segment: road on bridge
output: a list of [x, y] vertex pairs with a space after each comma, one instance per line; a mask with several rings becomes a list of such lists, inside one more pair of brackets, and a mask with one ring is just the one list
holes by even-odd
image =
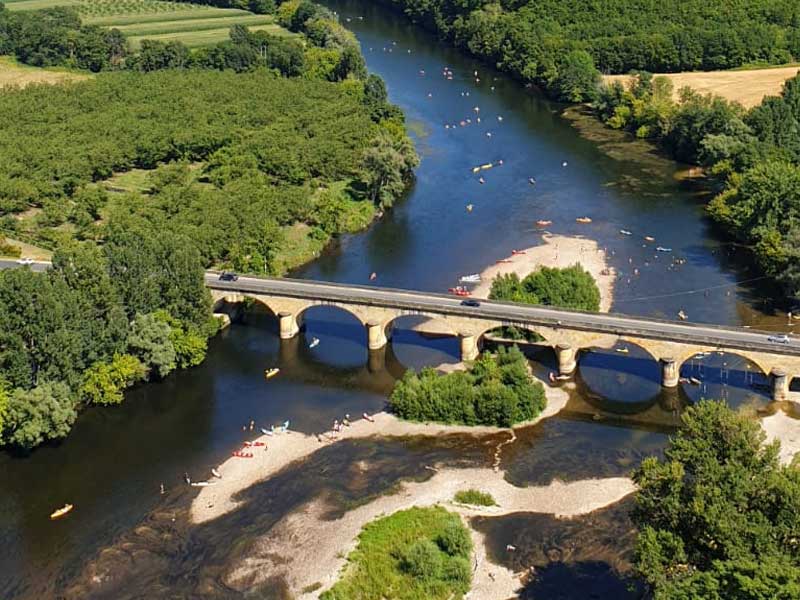
[[800, 341], [791, 337], [788, 345], [769, 341], [770, 332], [741, 328], [668, 321], [616, 314], [590, 313], [545, 307], [484, 300], [476, 307], [463, 305], [463, 298], [441, 294], [365, 286], [337, 284], [304, 280], [239, 277], [237, 281], [221, 281], [218, 273], [210, 272], [206, 274], [206, 284], [212, 289], [300, 298], [324, 302], [340, 302], [406, 310], [410, 313], [417, 312], [483, 318], [502, 321], [517, 325], [542, 325], [576, 330], [598, 332], [717, 347], [727, 350], [740, 349], [786, 355], [800, 356]]

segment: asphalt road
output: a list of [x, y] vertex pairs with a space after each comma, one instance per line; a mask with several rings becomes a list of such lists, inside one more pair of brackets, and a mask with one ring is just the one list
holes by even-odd
[[[0, 269], [17, 268], [23, 266], [14, 259], [0, 259]], [[51, 265], [49, 262], [37, 261], [29, 265], [31, 269], [35, 271], [40, 272], [47, 270]]]
[[209, 288], [246, 293], [260, 293], [302, 298], [311, 298], [321, 301], [341, 302], [400, 309], [412, 313], [416, 311], [445, 315], [473, 316], [499, 320], [516, 325], [546, 325], [584, 331], [590, 331], [718, 347], [722, 349], [762, 351], [777, 354], [800, 356], [800, 340], [790, 338], [788, 345], [767, 341], [771, 333], [749, 329], [658, 320], [617, 314], [588, 313], [543, 307], [482, 300], [479, 307], [462, 306], [463, 298], [445, 295], [375, 287], [335, 284], [303, 280], [250, 278], [241, 276], [236, 282], [220, 281], [217, 273], [210, 272], [205, 275]]

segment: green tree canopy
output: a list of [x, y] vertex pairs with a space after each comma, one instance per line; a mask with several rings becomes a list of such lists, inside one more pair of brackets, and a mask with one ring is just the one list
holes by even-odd
[[561, 268], [543, 267], [521, 280], [516, 274], [500, 275], [493, 280], [489, 298], [521, 303], [546, 305], [595, 312], [599, 310], [600, 302], [600, 293], [594, 278], [577, 263], [573, 267]]
[[765, 444], [765, 435], [757, 422], [736, 414], [723, 403], [707, 401], [687, 410], [682, 419], [683, 425], [666, 450], [664, 459], [647, 458], [633, 476], [639, 488], [633, 517], [640, 530], [636, 550], [636, 570], [652, 587], [656, 599], [753, 600], [800, 598], [800, 512], [800, 470], [795, 466], [782, 466], [778, 459], [779, 443]]

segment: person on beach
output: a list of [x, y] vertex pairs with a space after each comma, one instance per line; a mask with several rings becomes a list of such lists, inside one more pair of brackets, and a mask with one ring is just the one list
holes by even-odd
[[373, 418], [366, 412], [362, 414], [362, 417], [366, 420], [372, 423], [374, 423], [374, 418]]
[[351, 423], [349, 418], [350, 416], [349, 414], [345, 414], [345, 416], [342, 423], [343, 423], [344, 426], [349, 427], [350, 427]]

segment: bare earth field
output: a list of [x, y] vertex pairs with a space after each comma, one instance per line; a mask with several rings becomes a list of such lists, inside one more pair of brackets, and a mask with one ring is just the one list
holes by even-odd
[[[749, 70], [736, 70], [705, 72], [689, 72], [669, 74], [656, 74], [668, 78], [673, 82], [676, 96], [679, 89], [687, 86], [704, 94], [715, 94], [728, 100], [738, 102], [748, 108], [759, 105], [765, 96], [779, 95], [785, 81], [797, 75], [800, 70], [800, 66], [783, 67]], [[627, 75], [606, 75], [604, 81], [610, 83], [620, 80], [624, 84], [630, 80], [631, 76]]]
[[40, 83], [54, 84], [69, 81], [78, 81], [88, 79], [87, 75], [62, 71], [37, 68], [18, 64], [11, 57], [0, 57], [0, 89], [7, 86], [24, 87], [31, 84]]

